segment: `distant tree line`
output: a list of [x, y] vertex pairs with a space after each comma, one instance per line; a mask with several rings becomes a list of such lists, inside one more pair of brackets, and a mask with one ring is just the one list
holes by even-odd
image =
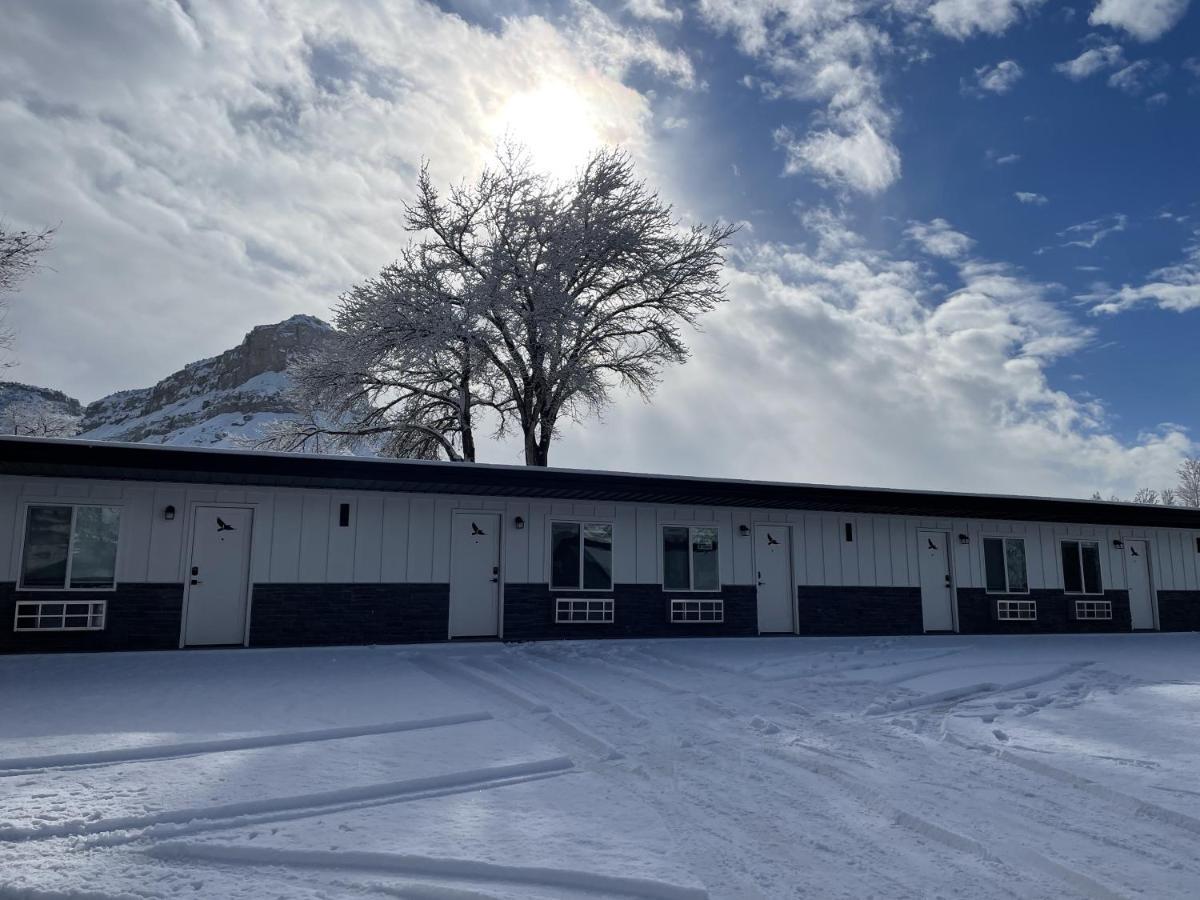
[[[1177, 470], [1178, 484], [1173, 487], [1168, 487], [1158, 490], [1142, 487], [1131, 497], [1134, 503], [1200, 508], [1200, 457], [1191, 456], [1184, 459]], [[1097, 500], [1104, 499], [1099, 492], [1095, 492], [1090, 499]], [[1113, 495], [1107, 499], [1114, 501], [1120, 501], [1119, 496]]]

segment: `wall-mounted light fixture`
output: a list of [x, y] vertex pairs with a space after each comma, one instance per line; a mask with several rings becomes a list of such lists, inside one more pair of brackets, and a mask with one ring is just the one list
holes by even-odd
[[970, 539], [968, 534], [964, 533], [959, 533], [958, 538], [959, 544], [966, 545], [970, 543]]
[[1124, 549], [1124, 541], [1118, 538], [1112, 540], [1112, 546], [1116, 549]]
[[525, 522], [522, 516], [516, 516], [513, 521], [514, 529], [520, 530], [524, 528]]
[[741, 524], [739, 527], [739, 534], [744, 537], [749, 536], [750, 532], [749, 526], [745, 524]]
[[173, 505], [167, 505], [163, 511], [163, 518], [167, 521], [171, 521], [175, 519], [176, 510]]

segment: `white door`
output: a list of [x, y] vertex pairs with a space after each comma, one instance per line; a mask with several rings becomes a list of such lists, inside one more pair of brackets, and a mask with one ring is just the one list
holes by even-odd
[[245, 508], [200, 506], [195, 509], [186, 608], [185, 645], [210, 645], [243, 644], [246, 618], [246, 601], [253, 511]]
[[756, 525], [755, 530], [755, 543], [754, 548], [757, 580], [758, 628], [760, 633], [792, 632], [794, 628], [793, 610], [795, 606], [791, 572], [789, 527], [785, 526], [770, 525]]
[[450, 566], [450, 610], [449, 637], [497, 636], [499, 627], [500, 575], [500, 515], [493, 513], [454, 513]]
[[954, 631], [954, 610], [953, 590], [948, 551], [948, 534], [943, 531], [918, 531], [918, 554], [924, 627], [925, 631]]
[[1125, 540], [1124, 554], [1132, 623], [1132, 628], [1136, 630], [1150, 630], [1156, 628], [1149, 566], [1147, 541], [1141, 540]]

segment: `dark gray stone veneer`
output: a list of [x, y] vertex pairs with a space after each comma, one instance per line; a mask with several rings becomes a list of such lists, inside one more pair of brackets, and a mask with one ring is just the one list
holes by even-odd
[[[1032, 590], [1027, 594], [990, 594], [980, 588], [959, 588], [957, 592], [959, 628], [960, 633], [1045, 633], [1126, 632], [1132, 630], [1128, 592], [1124, 590], [1106, 590], [1102, 596], [1067, 595], [1062, 590]], [[1037, 619], [1033, 621], [1017, 620], [998, 620], [997, 615], [997, 600], [1031, 600], [1037, 603]], [[1113, 618], [1109, 620], [1077, 620], [1074, 613], [1076, 600], [1107, 600], [1111, 602]]]
[[250, 646], [296, 646], [401, 643], [447, 640], [449, 616], [449, 585], [442, 583], [319, 583], [305, 584], [255, 583], [252, 589]]
[[1200, 591], [1159, 590], [1157, 596], [1160, 629], [1164, 631], [1200, 631]]
[[800, 634], [814, 636], [890, 635], [922, 634], [923, 630], [920, 588], [902, 587], [833, 586], [803, 586], [798, 587], [798, 629]]
[[[553, 591], [544, 583], [506, 584], [504, 592], [504, 637], [506, 641], [606, 638], [715, 636], [744, 636], [757, 634], [757, 595], [754, 586], [727, 585], [719, 592], [669, 592], [654, 584], [617, 584], [611, 592], [581, 591]], [[555, 602], [556, 598], [611, 598], [615, 600], [613, 624], [555, 623]], [[672, 598], [695, 600], [724, 599], [724, 623], [671, 623], [669, 613]]]
[[[184, 586], [177, 583], [120, 583], [114, 591], [94, 592], [68, 591], [20, 591], [13, 582], [0, 583], [0, 652], [27, 651], [89, 651], [175, 649], [179, 644]], [[107, 601], [105, 629], [101, 631], [14, 631], [14, 613], [17, 600], [31, 600], [49, 602]]]

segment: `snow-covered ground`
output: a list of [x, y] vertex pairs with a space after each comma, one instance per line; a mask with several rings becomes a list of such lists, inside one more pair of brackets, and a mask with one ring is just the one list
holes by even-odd
[[0, 657], [0, 897], [157, 898], [532, 898], [1197, 897], [1200, 891], [1200, 635], [1098, 635], [1025, 638], [789, 639], [650, 641]]

